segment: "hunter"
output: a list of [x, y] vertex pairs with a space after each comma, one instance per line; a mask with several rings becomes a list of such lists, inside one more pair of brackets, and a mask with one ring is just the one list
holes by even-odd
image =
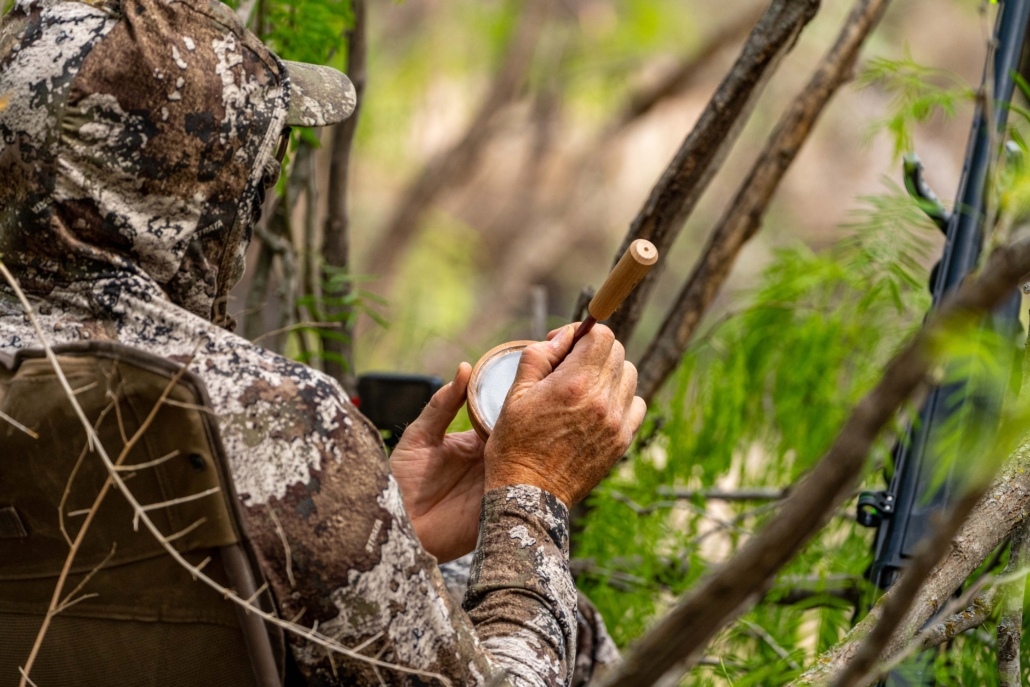
[[[296, 617], [351, 646], [372, 640], [382, 661], [445, 675], [455, 684], [569, 685], [576, 662], [577, 593], [568, 565], [569, 508], [589, 493], [626, 449], [644, 417], [645, 403], [635, 395], [636, 371], [607, 327], [599, 326], [573, 347], [571, 325], [525, 350], [506, 407], [486, 445], [472, 433], [444, 434], [464, 401], [471, 368], [464, 362], [387, 459], [378, 432], [363, 418], [334, 379], [237, 337], [226, 296], [244, 272], [244, 256], [267, 191], [276, 183], [290, 126], [324, 126], [344, 120], [355, 107], [354, 89], [344, 74], [330, 68], [282, 61], [248, 30], [230, 8], [214, 0], [17, 0], [0, 32], [0, 256], [29, 295], [50, 344], [103, 340], [118, 342], [185, 364], [205, 382], [245, 518], [283, 618]], [[325, 652], [293, 638], [293, 659], [310, 684], [425, 684], [416, 674], [380, 670], [339, 656], [331, 667]], [[0, 353], [42, 345], [7, 285], [0, 288]], [[438, 564], [476, 550], [462, 605], [448, 594]], [[268, 513], [278, 512], [292, 562]]]

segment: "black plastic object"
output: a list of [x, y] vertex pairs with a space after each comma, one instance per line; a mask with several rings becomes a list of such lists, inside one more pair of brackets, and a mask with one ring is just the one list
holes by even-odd
[[[893, 450], [894, 473], [887, 491], [879, 495], [879, 500], [870, 496], [859, 503], [859, 517], [879, 524], [874, 546], [875, 556], [867, 576], [879, 589], [889, 589], [913, 555], [917, 544], [930, 532], [932, 515], [948, 507], [961, 487], [955, 474], [948, 474], [941, 481], [932, 440], [936, 433], [962, 404], [973, 404], [979, 421], [996, 420], [1004, 392], [998, 392], [992, 397], [968, 389], [961, 381], [932, 389], [921, 408], [918, 422], [909, 427], [903, 440]], [[1014, 73], [1028, 74], [1025, 56], [1030, 0], [1003, 0], [996, 25], [994, 63], [985, 65], [985, 79], [993, 77], [993, 122], [987, 123], [982, 103], [976, 109], [955, 207], [949, 215], [941, 212], [921, 178], [922, 169], [909, 162], [906, 171], [911, 193], [917, 196], [936, 223], [946, 219], [945, 231], [947, 238], [942, 257], [932, 274], [931, 290], [935, 307], [976, 267], [983, 241], [982, 227], [989, 168], [1000, 152], [993, 148], [1002, 136], [991, 136], [990, 126], [1003, 133], [1014, 88]], [[917, 657], [896, 668], [882, 684], [890, 687], [934, 685], [933, 671], [929, 669], [931, 655]], [[1012, 296], [983, 321], [983, 327], [1015, 342], [1020, 300], [1015, 290]], [[890, 496], [893, 513], [881, 508]]]
[[887, 491], [865, 491], [860, 494], [857, 506], [857, 520], [860, 525], [867, 527], [879, 527], [885, 517], [889, 517], [894, 511], [894, 496]]
[[415, 420], [429, 401], [434, 393], [443, 386], [440, 377], [386, 373], [368, 373], [358, 377], [358, 396], [356, 400], [360, 410], [379, 429], [388, 433], [384, 437], [385, 443], [391, 448], [395, 446], [406, 426]]

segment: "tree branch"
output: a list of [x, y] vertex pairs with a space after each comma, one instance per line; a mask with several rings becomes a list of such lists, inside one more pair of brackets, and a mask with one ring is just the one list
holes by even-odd
[[[831, 97], [850, 77], [861, 46], [884, 14], [890, 0], [859, 0], [853, 7], [836, 40], [805, 87], [782, 116], [761, 154], [711, 235], [702, 254], [655, 338], [648, 347], [638, 366], [640, 376], [638, 392], [647, 402], [661, 386], [678, 364], [703, 314], [715, 297], [743, 246], [760, 228], [763, 215], [784, 174], [796, 156]], [[640, 286], [630, 297], [642, 304]], [[631, 318], [633, 313], [624, 305], [623, 318]]]
[[715, 31], [700, 47], [682, 60], [658, 82], [631, 93], [625, 105], [612, 123], [605, 130], [607, 137], [616, 135], [633, 122], [649, 113], [664, 100], [674, 97], [686, 89], [705, 65], [726, 48], [744, 38], [754, 27], [765, 13], [763, 9], [764, 3], [759, 2]]
[[[947, 549], [945, 558], [929, 576], [920, 589], [902, 626], [902, 631], [895, 633], [882, 652], [880, 658], [889, 668], [908, 647], [916, 630], [929, 620], [940, 607], [940, 600], [949, 598], [963, 583], [991, 554], [997, 546], [1021, 524], [1030, 508], [1030, 444], [1025, 444], [1014, 452], [1012, 458], [974, 509]], [[842, 642], [818, 657], [809, 670], [792, 683], [791, 687], [826, 683], [832, 680], [854, 656], [862, 640], [878, 621], [887, 597], [895, 593], [893, 588], [885, 594], [881, 603], [873, 607], [869, 614], [851, 630]], [[922, 641], [922, 648], [930, 648], [956, 635], [961, 629], [934, 626]], [[981, 613], [973, 608], [963, 613]]]
[[[634, 239], [645, 238], [654, 243], [660, 254], [665, 254], [671, 246], [689, 215], [735, 141], [765, 83], [775, 70], [780, 60], [793, 45], [801, 31], [817, 12], [819, 0], [774, 0], [751, 33], [735, 63], [714, 94], [633, 222], [616, 256], [616, 262]], [[618, 339], [629, 341], [663, 266], [660, 261], [624, 301], [609, 322]]]
[[493, 134], [492, 123], [496, 114], [519, 96], [526, 81], [540, 35], [548, 14], [549, 4], [543, 0], [526, 0], [519, 22], [507, 51], [504, 61], [493, 82], [487, 95], [463, 136], [452, 146], [432, 159], [418, 177], [404, 192], [391, 219], [371, 251], [368, 271], [378, 275], [386, 283], [404, 249], [417, 232], [421, 217], [443, 192], [462, 183], [470, 177], [475, 170], [482, 152]]
[[[356, 107], [350, 117], [334, 127], [330, 157], [328, 200], [328, 210], [323, 232], [322, 255], [326, 266], [343, 272], [345, 277], [349, 277], [350, 259], [349, 237], [350, 219], [347, 200], [349, 187], [351, 152], [361, 110], [367, 81], [367, 51], [366, 0], [351, 0], [354, 19], [353, 27], [347, 31], [347, 70], [357, 95]], [[328, 294], [333, 300], [325, 304], [325, 315], [343, 323], [342, 337], [323, 337], [322, 342], [325, 352], [333, 354], [324, 358], [325, 372], [339, 381], [350, 396], [357, 392], [353, 351], [353, 309], [344, 303], [352, 290], [349, 279], [337, 279], [331, 283], [339, 284], [338, 291]], [[332, 271], [322, 268], [322, 280], [326, 285], [332, 281]]]
[[[987, 311], [1011, 293], [1021, 276], [1030, 271], [1030, 239], [995, 251], [988, 259], [979, 279], [966, 281], [958, 291], [949, 297], [918, 334], [887, 366], [883, 379], [857, 404], [828, 453], [792, 492], [759, 535], [751, 538], [716, 573], [699, 583], [691, 594], [640, 640], [636, 650], [605, 684], [622, 687], [651, 685], [684, 658], [697, 653], [724, 624], [749, 608], [771, 583], [775, 575], [850, 496], [859, 479], [871, 444], [905, 401], [923, 383], [934, 359], [931, 343], [945, 327], [959, 318], [976, 316]], [[981, 563], [993, 546], [980, 559]]]

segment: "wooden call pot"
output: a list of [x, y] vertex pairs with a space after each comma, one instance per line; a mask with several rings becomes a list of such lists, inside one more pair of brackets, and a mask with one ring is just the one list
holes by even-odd
[[[506, 382], [501, 399], [506, 395], [514, 375], [510, 358], [503, 363], [504, 371], [497, 367], [503, 357], [519, 353], [534, 341], [520, 340], [502, 344], [491, 349], [475, 364], [468, 386], [468, 414], [473, 427], [483, 440], [487, 440], [500, 412], [499, 387]], [[588, 305], [589, 316], [580, 326], [576, 334], [577, 338], [587, 332], [594, 323], [608, 319], [628, 295], [649, 271], [658, 259], [658, 251], [652, 243], [644, 239], [639, 239], [632, 242]], [[484, 383], [494, 387], [489, 399], [485, 398]]]
[[481, 399], [483, 395], [482, 389], [484, 382], [490, 383], [490, 374], [491, 366], [495, 366], [499, 359], [505, 356], [517, 353], [521, 356], [521, 351], [528, 346], [536, 342], [528, 340], [518, 340], [499, 345], [491, 349], [481, 357], [474, 367], [468, 385], [468, 413], [472, 426], [483, 440], [487, 440], [498, 417], [492, 415]]

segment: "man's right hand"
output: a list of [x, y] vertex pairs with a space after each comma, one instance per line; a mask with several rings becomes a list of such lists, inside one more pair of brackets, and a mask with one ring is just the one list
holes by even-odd
[[636, 367], [624, 360], [624, 349], [607, 326], [597, 325], [572, 348], [572, 338], [576, 325], [571, 323], [553, 333], [549, 341], [533, 344], [524, 349], [513, 384], [485, 449], [485, 490], [516, 484], [526, 484], [546, 490], [559, 498], [569, 507], [585, 497], [624, 453], [643, 420], [647, 408], [642, 398], [635, 396], [637, 377]]

